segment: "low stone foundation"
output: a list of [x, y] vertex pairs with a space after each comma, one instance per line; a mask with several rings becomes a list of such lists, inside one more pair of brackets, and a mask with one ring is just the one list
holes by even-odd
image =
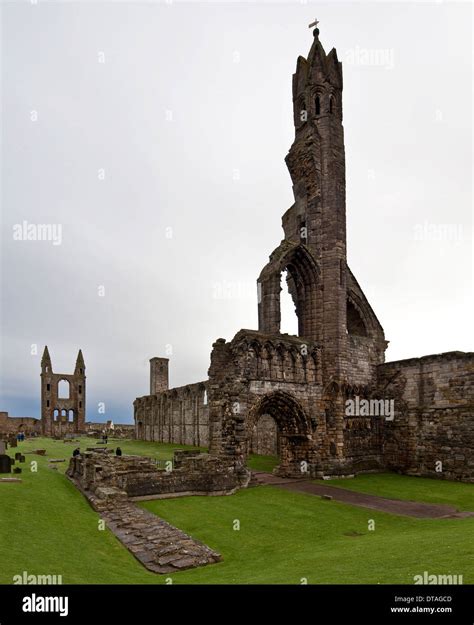
[[234, 493], [238, 488], [247, 486], [250, 480], [250, 472], [244, 467], [238, 467], [218, 457], [193, 451], [176, 451], [174, 461], [160, 461], [140, 456], [114, 456], [112, 450], [103, 449], [86, 452], [82, 455], [71, 458], [67, 474], [88, 500], [114, 534], [146, 568], [157, 573], [167, 573], [217, 562], [221, 560], [220, 555], [153, 514], [136, 506], [133, 500], [138, 499], [173, 497], [194, 494], [212, 495]]
[[68, 474], [78, 482], [84, 490], [96, 491], [99, 487], [112, 487], [124, 491], [129, 497], [162, 496], [175, 496], [179, 494], [232, 494], [239, 488], [247, 486], [250, 480], [250, 472], [244, 467], [237, 467], [233, 464], [218, 457], [193, 451], [176, 451], [173, 462], [152, 459], [140, 456], [124, 456], [118, 457], [106, 451], [95, 450], [71, 459]]
[[67, 474], [88, 500], [114, 534], [146, 568], [157, 573], [166, 573], [205, 565], [221, 561], [221, 556], [203, 544], [151, 513], [136, 506], [132, 500], [136, 498], [171, 497], [187, 494], [230, 494], [241, 486], [247, 486], [251, 474], [244, 468], [240, 470], [216, 457], [192, 451], [177, 451], [173, 462], [152, 459], [140, 456], [114, 456], [111, 450], [101, 449], [87, 452], [71, 459]]
[[113, 487], [98, 487], [95, 492], [84, 490], [78, 482], [71, 478], [86, 497], [91, 505], [100, 515], [105, 524], [142, 565], [154, 573], [165, 574], [215, 563], [221, 560], [220, 554], [176, 528], [157, 516], [134, 505], [125, 492]]

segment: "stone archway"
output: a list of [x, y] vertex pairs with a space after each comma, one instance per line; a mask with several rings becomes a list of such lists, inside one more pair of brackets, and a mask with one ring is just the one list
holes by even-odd
[[278, 426], [274, 418], [268, 414], [261, 414], [254, 426], [250, 436], [249, 437], [249, 448], [248, 453], [269, 456], [279, 456], [279, 437]]
[[280, 463], [276, 470], [279, 475], [301, 475], [301, 462], [310, 462], [310, 456], [312, 449], [311, 425], [306, 413], [297, 399], [287, 392], [277, 390], [261, 397], [249, 411], [246, 430], [248, 444], [246, 448], [250, 449], [255, 429], [260, 420], [265, 417], [272, 419], [276, 425], [277, 435], [277, 453]]

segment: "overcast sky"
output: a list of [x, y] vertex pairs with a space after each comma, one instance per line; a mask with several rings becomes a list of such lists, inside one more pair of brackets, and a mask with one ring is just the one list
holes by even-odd
[[[175, 386], [206, 379], [211, 345], [219, 336], [230, 340], [240, 328], [257, 328], [256, 277], [283, 236], [280, 217], [292, 203], [291, 181], [283, 160], [293, 140], [291, 81], [298, 55], [308, 55], [313, 33], [306, 26], [317, 16], [326, 53], [334, 46], [343, 65], [347, 185], [348, 261], [390, 339], [387, 361], [454, 350], [472, 351], [472, 24], [470, 3], [332, 3], [41, 2], [2, 4], [2, 163], [1, 408], [16, 416], [40, 416], [40, 356], [47, 343], [55, 372], [72, 373], [78, 349], [83, 349], [87, 376], [87, 420], [131, 421], [133, 399], [149, 391], [148, 359], [154, 356], [170, 356], [170, 384]], [[60, 225], [62, 236], [55, 241], [27, 241], [14, 238], [16, 223]], [[106, 415], [97, 415], [98, 402], [106, 402]]]

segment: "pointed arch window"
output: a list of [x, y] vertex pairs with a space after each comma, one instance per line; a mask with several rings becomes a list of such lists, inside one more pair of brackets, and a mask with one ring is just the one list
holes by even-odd
[[367, 329], [364, 321], [359, 311], [353, 303], [349, 300], [347, 300], [347, 330], [348, 334], [358, 336], [367, 337], [368, 335]]
[[68, 380], [62, 379], [58, 382], [58, 387], [57, 394], [58, 398], [69, 399], [70, 397], [70, 384]]
[[320, 97], [318, 94], [315, 99], [315, 109], [316, 115], [320, 115], [321, 106], [320, 101]]
[[329, 98], [329, 110], [330, 114], [332, 114], [334, 109], [333, 98], [332, 94]]

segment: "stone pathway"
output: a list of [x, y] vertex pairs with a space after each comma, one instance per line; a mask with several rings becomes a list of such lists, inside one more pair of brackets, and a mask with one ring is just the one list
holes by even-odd
[[222, 559], [219, 554], [147, 510], [138, 507], [130, 501], [125, 492], [114, 488], [98, 488], [95, 494], [83, 490], [76, 482], [72, 480], [98, 513], [105, 524], [142, 565], [152, 572], [162, 574], [175, 572], [218, 562]]
[[257, 484], [266, 485], [273, 485], [287, 490], [321, 496], [329, 497], [337, 501], [348, 504], [373, 509], [392, 514], [420, 518], [443, 519], [450, 518], [462, 518], [474, 516], [474, 512], [460, 512], [454, 507], [443, 504], [434, 504], [385, 498], [375, 495], [366, 494], [303, 479], [279, 478], [271, 474], [255, 471], [254, 476]]

